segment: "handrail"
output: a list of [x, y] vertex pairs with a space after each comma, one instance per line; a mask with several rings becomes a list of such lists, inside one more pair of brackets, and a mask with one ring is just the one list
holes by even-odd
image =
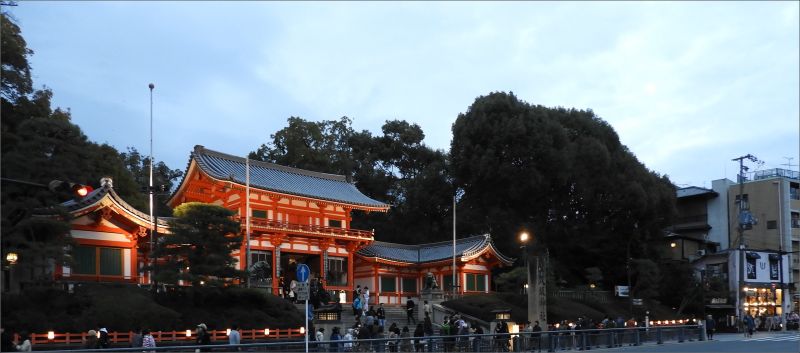
[[[84, 342], [88, 334], [87, 332], [73, 333], [57, 333], [53, 332], [53, 339], [48, 338], [49, 333], [34, 333], [30, 335], [32, 345], [53, 344], [67, 344], [80, 343]], [[292, 328], [280, 329], [266, 328], [264, 329], [259, 329], [239, 330], [242, 339], [252, 339], [283, 338], [304, 337], [300, 332], [300, 328]], [[155, 331], [151, 333], [156, 342], [169, 342], [192, 341], [196, 340], [196, 334], [194, 330], [190, 330], [190, 335], [186, 336], [186, 330], [182, 331]], [[134, 333], [131, 330], [127, 332], [109, 332], [109, 341], [112, 343], [129, 343]], [[212, 340], [223, 340], [227, 341], [227, 330], [210, 330], [208, 332]], [[14, 340], [19, 341], [19, 335], [15, 333]], [[269, 330], [269, 335], [265, 334], [265, 330]]]

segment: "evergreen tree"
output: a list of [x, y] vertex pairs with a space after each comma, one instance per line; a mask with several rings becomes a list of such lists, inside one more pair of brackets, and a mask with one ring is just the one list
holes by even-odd
[[216, 286], [231, 283], [234, 279], [243, 277], [244, 272], [235, 269], [235, 265], [238, 260], [232, 256], [232, 252], [240, 248], [243, 238], [240, 232], [240, 223], [231, 219], [235, 212], [219, 206], [191, 201], [174, 208], [174, 218], [169, 223], [171, 234], [161, 235], [155, 252], [157, 257], [165, 260], [166, 264], [159, 264], [156, 277], [159, 282], [176, 284], [178, 280], [184, 280], [195, 286], [201, 285], [201, 281], [206, 285]]

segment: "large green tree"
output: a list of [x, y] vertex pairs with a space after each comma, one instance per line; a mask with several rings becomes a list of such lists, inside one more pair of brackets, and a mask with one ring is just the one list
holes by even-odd
[[[183, 171], [176, 169], [171, 169], [163, 162], [158, 162], [153, 165], [153, 185], [156, 190], [155, 195], [157, 215], [160, 217], [167, 217], [172, 216], [172, 209], [167, 203], [170, 195], [168, 191], [172, 190], [176, 183], [183, 175]], [[137, 149], [133, 147], [128, 147], [126, 152], [120, 153], [120, 156], [126, 169], [131, 173], [140, 190], [146, 190], [149, 185], [149, 179], [150, 157], [141, 155]], [[134, 205], [141, 210], [145, 210], [150, 206], [146, 204]]]
[[202, 282], [207, 285], [223, 285], [243, 276], [243, 271], [235, 270], [237, 259], [230, 254], [241, 247], [243, 237], [240, 233], [240, 224], [232, 219], [234, 212], [220, 206], [195, 202], [189, 202], [174, 208], [175, 218], [169, 221], [170, 233], [161, 237], [156, 248], [156, 257], [166, 260], [164, 264], [158, 264], [156, 277], [159, 282], [176, 284], [178, 280], [184, 280], [197, 287]]
[[387, 213], [353, 213], [353, 227], [363, 229], [375, 229], [377, 238], [381, 240], [414, 243], [434, 239], [448, 239], [449, 224], [446, 220], [450, 207], [451, 189], [447, 173], [446, 156], [444, 152], [429, 148], [423, 142], [425, 136], [420, 126], [399, 120], [387, 121], [382, 128], [382, 134], [374, 136], [368, 131], [355, 132], [352, 128], [350, 119], [346, 117], [336, 120], [311, 122], [295, 116], [288, 119], [288, 126], [271, 135], [271, 141], [250, 154], [250, 158], [295, 167], [329, 173], [342, 174], [351, 179], [361, 191], [370, 196], [393, 206]]
[[509, 253], [517, 252], [516, 235], [523, 229], [532, 231], [536, 240], [536, 247], [549, 249], [554, 268], [562, 279], [573, 285], [582, 284], [584, 269], [595, 266], [601, 269], [608, 285], [625, 283], [627, 258], [657, 258], [657, 252], [648, 247], [648, 239], [659, 237], [674, 213], [674, 189], [668, 178], [648, 170], [620, 141], [612, 127], [589, 110], [554, 108], [532, 105], [520, 100], [512, 93], [494, 93], [478, 98], [454, 123], [450, 156], [455, 184], [466, 192], [459, 204], [459, 227], [477, 232], [490, 231], [501, 248]]

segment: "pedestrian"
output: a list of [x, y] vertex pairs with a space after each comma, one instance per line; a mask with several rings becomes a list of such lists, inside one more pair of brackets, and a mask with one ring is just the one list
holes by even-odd
[[353, 350], [354, 330], [355, 329], [349, 328], [351, 329], [347, 329], [347, 333], [344, 336], [343, 340], [345, 341], [344, 344], [344, 352], [350, 352]]
[[705, 329], [709, 340], [713, 340], [713, 335], [715, 331], [715, 326], [716, 324], [714, 320], [712, 315], [707, 315], [707, 317], [705, 321]]
[[426, 299], [424, 302], [423, 308], [424, 314], [430, 315], [431, 313], [431, 306]]
[[318, 343], [317, 344], [318, 351], [323, 352], [327, 351], [323, 344], [319, 343], [320, 342], [325, 341], [324, 336], [324, 328], [319, 328], [317, 332], [316, 331], [315, 339]]
[[329, 351], [332, 352], [340, 352], [340, 348], [341, 344], [339, 341], [341, 341], [342, 337], [340, 333], [340, 328], [338, 327], [334, 327], [331, 334], [329, 339], [331, 342]]
[[[156, 348], [156, 342], [149, 329], [145, 329], [143, 330], [142, 331], [142, 347], [145, 348]], [[152, 352], [154, 351], [150, 351], [148, 352]]]
[[93, 330], [89, 330], [86, 337], [84, 341], [83, 348], [88, 349], [97, 349], [98, 347], [98, 338], [97, 331]]
[[[202, 323], [197, 325], [196, 332], [196, 344], [204, 346], [210, 345], [211, 341], [206, 324]], [[209, 351], [209, 348], [202, 348], [198, 350], [202, 352]]]
[[12, 335], [3, 328], [0, 328], [0, 338], [1, 340], [0, 351], [5, 352], [11, 352], [16, 350], [16, 347], [13, 341]]
[[396, 332], [396, 325], [394, 322], [389, 329], [388, 336], [387, 347], [388, 345], [389, 352], [397, 352], [397, 340], [399, 337]]
[[434, 334], [432, 321], [428, 313], [426, 313], [424, 318], [423, 325], [423, 329], [426, 336], [433, 336], [433, 333]]
[[481, 351], [481, 344], [483, 337], [484, 332], [482, 327], [476, 322], [473, 322], [472, 325], [474, 337], [472, 343], [472, 350], [473, 352], [477, 352]]
[[414, 339], [415, 337], [414, 343], [415, 351], [418, 352], [422, 352], [423, 350], [424, 344], [423, 346], [423, 341], [425, 334], [424, 330], [423, 325], [422, 323], [418, 323], [415, 330], [413, 334]]
[[360, 321], [362, 313], [362, 300], [360, 296], [356, 296], [353, 301], [352, 307], [353, 309], [353, 313], [356, 319], [356, 321]]
[[142, 347], [143, 345], [143, 340], [142, 331], [139, 327], [135, 327], [133, 331], [130, 341], [130, 347], [136, 348], [137, 347]]
[[98, 348], [105, 349], [110, 347], [110, 340], [108, 332], [106, 328], [102, 326], [99, 330], [98, 347]]
[[412, 344], [411, 333], [408, 327], [409, 326], [404, 326], [401, 332], [400, 337], [401, 338], [400, 345], [400, 351], [403, 352], [411, 352], [412, 350]]
[[[230, 346], [231, 345], [237, 345], [241, 344], [241, 333], [240, 335], [238, 324], [233, 324], [231, 328], [231, 330], [228, 336]], [[234, 347], [233, 351], [237, 351], [241, 350], [240, 347]]]
[[20, 344], [16, 346], [16, 350], [22, 352], [27, 352], [32, 351], [32, 344], [29, 335], [26, 331], [22, 331], [20, 334]]
[[370, 295], [369, 288], [365, 286], [362, 291], [364, 300], [362, 306], [364, 311], [368, 311], [369, 309], [369, 303]]
[[531, 330], [532, 332], [532, 338], [533, 340], [531, 350], [533, 346], [536, 346], [538, 351], [541, 351], [541, 335], [542, 329], [538, 320], [536, 320]]
[[414, 316], [414, 313], [415, 303], [410, 296], [407, 299], [406, 305], [407, 323], [408, 324], [412, 324], [412, 321], [415, 325], [416, 324], [416, 320]]
[[383, 327], [385, 326], [385, 321], [386, 315], [383, 303], [380, 303], [378, 308], [376, 312], [377, 319], [380, 326]]

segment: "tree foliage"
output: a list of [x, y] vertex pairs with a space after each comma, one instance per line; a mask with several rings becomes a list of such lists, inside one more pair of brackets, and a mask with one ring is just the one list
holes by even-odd
[[[48, 254], [59, 261], [62, 257], [64, 246], [70, 236], [65, 231], [70, 216], [63, 213], [59, 219], [45, 220], [29, 219], [34, 208], [51, 207], [69, 199], [72, 195], [53, 193], [45, 187], [17, 182], [47, 185], [54, 179], [89, 185], [97, 188], [102, 177], [113, 177], [115, 190], [129, 203], [139, 209], [146, 209], [146, 198], [141, 192], [140, 187], [118, 151], [108, 144], [98, 144], [89, 140], [80, 127], [72, 122], [69, 110], [51, 107], [53, 92], [46, 87], [33, 89], [28, 58], [33, 52], [27, 47], [17, 24], [3, 12], [2, 21], [2, 92], [0, 99], [2, 117], [0, 142], [2, 146], [1, 173], [4, 179], [2, 186], [2, 234], [3, 256], [10, 251], [18, 252], [21, 266], [41, 267], [41, 256]], [[174, 179], [174, 174], [167, 174]]]
[[446, 216], [450, 209], [450, 186], [447, 173], [446, 156], [444, 152], [431, 149], [423, 144], [424, 134], [420, 126], [403, 121], [388, 121], [382, 126], [382, 135], [374, 136], [368, 131], [355, 132], [351, 126], [352, 122], [347, 116], [337, 120], [311, 122], [294, 116], [288, 119], [288, 126], [270, 136], [271, 141], [250, 154], [250, 158], [299, 168], [344, 175], [351, 179], [363, 193], [394, 206], [386, 213], [354, 213], [353, 227], [364, 229], [375, 229], [381, 240], [417, 243], [425, 240], [446, 238], [449, 228]]
[[[183, 175], [183, 171], [176, 169], [171, 169], [162, 161], [154, 164], [153, 169], [153, 184], [157, 191], [155, 195], [157, 215], [160, 217], [167, 217], [172, 216], [172, 209], [167, 203], [169, 196], [169, 191], [175, 187], [177, 182]], [[120, 156], [126, 169], [131, 173], [140, 190], [146, 190], [149, 185], [149, 177], [150, 157], [141, 155], [137, 149], [133, 147], [128, 147], [126, 152], [120, 153]], [[141, 209], [143, 210], [150, 206], [141, 205]]]
[[175, 217], [169, 223], [171, 234], [161, 235], [156, 248], [156, 256], [167, 263], [157, 267], [157, 280], [161, 282], [176, 284], [180, 279], [197, 286], [202, 282], [207, 285], [223, 285], [241, 277], [243, 272], [235, 269], [237, 259], [232, 256], [232, 252], [240, 248], [243, 238], [240, 233], [240, 224], [232, 219], [234, 212], [220, 206], [189, 201], [173, 209]]
[[584, 268], [598, 266], [609, 283], [624, 283], [627, 251], [634, 258], [657, 257], [657, 253], [648, 247], [648, 240], [659, 236], [674, 212], [674, 189], [668, 178], [650, 171], [622, 144], [611, 126], [590, 111], [544, 107], [523, 102], [511, 93], [493, 93], [476, 99], [466, 113], [459, 115], [454, 125], [450, 156], [455, 184], [466, 192], [459, 205], [459, 227], [474, 232], [491, 232], [502, 250], [513, 252], [516, 248], [516, 234], [523, 229], [533, 231], [537, 247], [547, 247], [559, 264], [559, 276], [566, 278], [573, 285], [582, 284]]

